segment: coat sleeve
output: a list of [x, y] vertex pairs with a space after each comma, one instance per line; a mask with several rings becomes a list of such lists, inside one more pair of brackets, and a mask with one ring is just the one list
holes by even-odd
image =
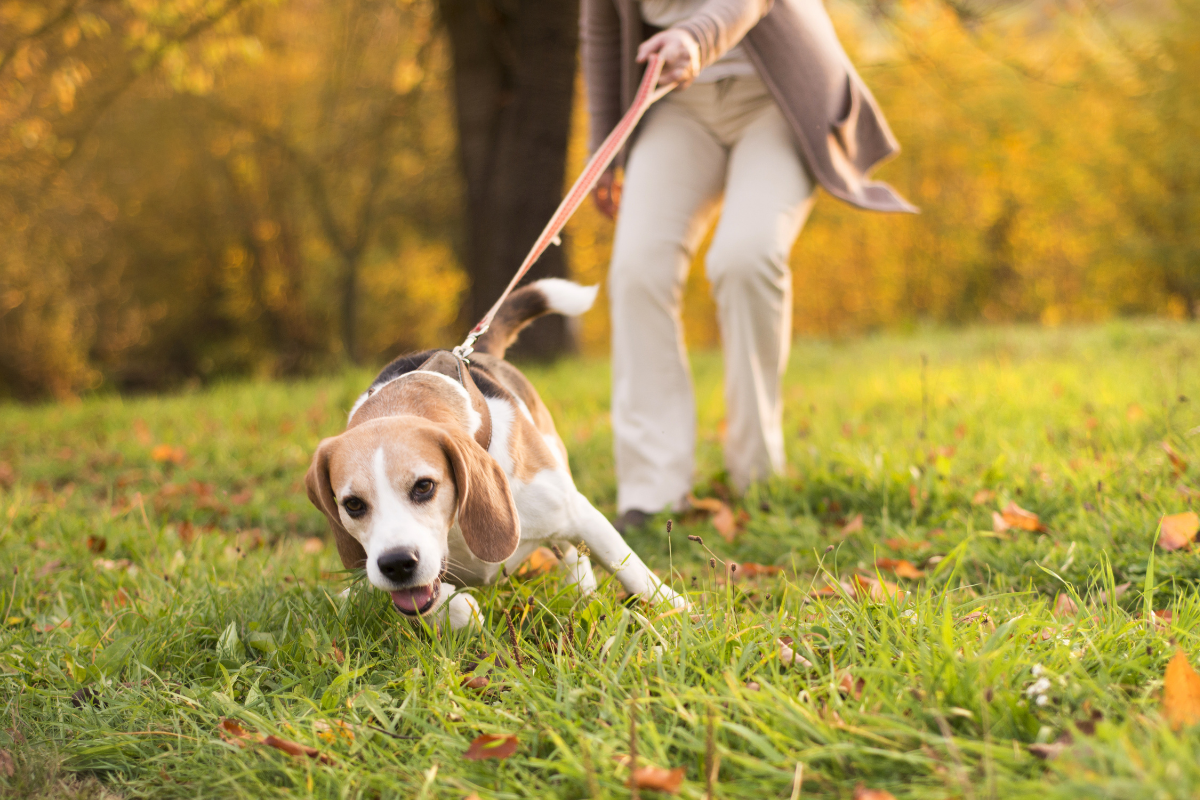
[[771, 9], [774, 0], [707, 0], [695, 13], [674, 27], [689, 31], [699, 44], [701, 69], [715, 61], [740, 42], [743, 38]]
[[614, 0], [582, 0], [580, 24], [581, 57], [589, 115], [589, 152], [594, 152], [619, 121], [623, 112], [621, 105], [621, 24]]

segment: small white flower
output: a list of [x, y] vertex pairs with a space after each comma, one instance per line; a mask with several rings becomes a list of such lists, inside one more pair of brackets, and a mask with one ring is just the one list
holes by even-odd
[[1027, 696], [1031, 698], [1037, 695], [1043, 695], [1051, 686], [1049, 679], [1042, 677], [1027, 688], [1026, 692]]
[[1040, 677], [1045, 671], [1044, 667], [1039, 663], [1035, 663], [1032, 668], [1031, 671], [1034, 677]]
[[1040, 707], [1048, 705], [1049, 700], [1048, 696], [1044, 694], [1040, 694], [1036, 700], [1036, 704]]

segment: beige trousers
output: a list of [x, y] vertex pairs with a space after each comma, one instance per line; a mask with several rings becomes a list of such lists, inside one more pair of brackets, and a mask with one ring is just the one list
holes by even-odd
[[688, 269], [724, 194], [723, 210], [707, 255], [706, 270], [714, 291], [724, 352], [727, 425], [725, 455], [729, 475], [737, 491], [784, 468], [781, 383], [791, 339], [791, 276], [788, 264], [790, 250], [811, 208], [814, 186], [794, 146], [790, 129], [759, 77], [729, 78], [671, 93], [648, 113], [628, 159], [609, 280], [613, 338], [613, 422], [618, 483], [618, 510], [681, 510], [693, 482], [696, 414], [681, 321], [681, 304]]

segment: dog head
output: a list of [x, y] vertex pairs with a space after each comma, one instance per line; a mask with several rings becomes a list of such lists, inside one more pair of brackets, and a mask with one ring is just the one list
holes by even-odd
[[402, 415], [369, 420], [320, 443], [306, 478], [309, 499], [329, 518], [343, 563], [348, 568], [365, 568], [371, 584], [390, 593], [397, 610], [411, 616], [427, 613], [439, 604], [441, 580], [449, 553], [448, 537], [456, 524], [470, 552], [482, 561], [499, 564], [514, 553], [520, 538], [519, 519], [504, 471], [471, 436], [457, 426], [439, 424], [418, 416]]

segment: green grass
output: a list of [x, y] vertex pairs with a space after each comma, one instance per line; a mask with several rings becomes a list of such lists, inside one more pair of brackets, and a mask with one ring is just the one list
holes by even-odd
[[[1154, 551], [1158, 518], [1200, 505], [1200, 326], [1116, 323], [1074, 330], [1003, 328], [797, 344], [787, 382], [790, 472], [735, 504], [749, 516], [740, 538], [727, 545], [703, 518], [684, 517], [667, 537], [664, 518], [630, 538], [639, 554], [693, 598], [695, 616], [624, 605], [611, 581], [589, 602], [562, 588], [556, 574], [481, 590], [484, 630], [430, 636], [400, 621], [379, 591], [339, 592], [355, 578], [341, 572], [331, 542], [310, 553], [326, 525], [303, 493], [302, 476], [318, 438], [336, 433], [367, 371], [300, 383], [246, 382], [165, 398], [96, 398], [73, 404], [0, 410], [0, 693], [0, 746], [15, 756], [15, 776], [0, 779], [0, 797], [252, 797], [545, 798], [626, 797], [630, 713], [636, 707], [638, 754], [651, 764], [686, 768], [682, 797], [701, 798], [710, 719], [720, 798], [790, 798], [797, 762], [804, 764], [803, 798], [849, 798], [859, 782], [907, 798], [1200, 797], [1200, 729], [1172, 732], [1160, 719], [1161, 682], [1176, 642], [1194, 658], [1200, 651], [1200, 553]], [[614, 497], [605, 362], [589, 361], [527, 370], [558, 420], [581, 489], [611, 515]], [[828, 577], [872, 574], [877, 557], [906, 558], [927, 571], [899, 602], [809, 596]], [[698, 495], [721, 493], [719, 358], [702, 353], [695, 361], [702, 433]], [[321, 748], [331, 763], [223, 742], [215, 731], [225, 717], [258, 734], [273, 734]], [[727, 583], [687, 534], [699, 535], [720, 560], [783, 566], [783, 574]], [[516, 733], [520, 750], [505, 761], [465, 761], [462, 754], [479, 733]], [[1040, 515], [1047, 533], [992, 533], [992, 512], [1012, 501]], [[491, 683], [482, 691], [462, 686], [464, 670], [484, 653]], [[811, 666], [781, 666], [777, 639], [786, 634]], [[523, 668], [514, 663], [502, 609], [515, 612]], [[1073, 738], [1051, 762], [1032, 755], [1028, 746], [1062, 741]], [[321, 724], [341, 720], [354, 735], [321, 739]], [[152, 458], [161, 444], [183, 449], [181, 464]], [[1178, 476], [1161, 445], [1165, 440], [1191, 467]], [[1058, 593], [1074, 597], [1079, 611], [1054, 616]], [[1147, 624], [1147, 608], [1173, 611], [1169, 625]], [[842, 533], [858, 513], [863, 529]], [[986, 623], [961, 618], [984, 610]]]

